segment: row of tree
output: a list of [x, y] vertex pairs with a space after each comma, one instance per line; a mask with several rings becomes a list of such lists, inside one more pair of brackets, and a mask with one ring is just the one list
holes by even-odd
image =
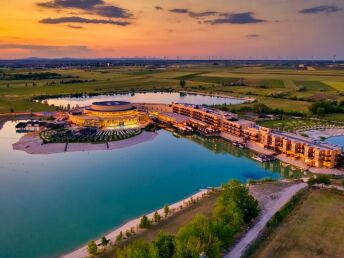
[[344, 100], [343, 100], [339, 102], [335, 101], [321, 101], [312, 103], [309, 109], [311, 113], [316, 114], [320, 116], [333, 113], [344, 113]]
[[[180, 258], [221, 257], [221, 251], [229, 246], [235, 234], [243, 228], [246, 224], [251, 222], [259, 213], [258, 202], [250, 195], [247, 187], [242, 185], [237, 181], [233, 180], [224, 185], [220, 196], [217, 202], [211, 219], [203, 216], [198, 215], [189, 223], [180, 229], [176, 235], [161, 232], [154, 241], [150, 243], [139, 240], [121, 249], [116, 250], [115, 257], [120, 258]], [[147, 220], [143, 219], [143, 226], [146, 226]]]

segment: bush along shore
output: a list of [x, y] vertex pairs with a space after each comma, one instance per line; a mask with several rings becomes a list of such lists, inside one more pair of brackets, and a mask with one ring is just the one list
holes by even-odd
[[[221, 257], [222, 252], [230, 246], [236, 234], [244, 229], [252, 220], [258, 216], [259, 212], [258, 202], [250, 194], [247, 187], [235, 180], [232, 180], [228, 183], [223, 185], [220, 190], [220, 194], [217, 199], [215, 207], [210, 218], [200, 215], [196, 215], [191, 221], [187, 223], [178, 230], [177, 234], [172, 234], [162, 231], [158, 235], [151, 243], [140, 239], [127, 244], [125, 242], [132, 234], [136, 234], [135, 229], [128, 232], [120, 232], [111, 247], [106, 247], [108, 243], [107, 241], [105, 246], [101, 243], [99, 244], [104, 247], [99, 249], [93, 240], [88, 245], [88, 251], [90, 256], [110, 257], [127, 258], [125, 257], [138, 258], [146, 257], [155, 258], [181, 258], [188, 257], [192, 258], [207, 257]], [[165, 207], [163, 216], [156, 212], [151, 220], [144, 215], [141, 219], [139, 226], [140, 230], [148, 230], [155, 223], [159, 223], [172, 213], [167, 205]], [[190, 200], [189, 206], [198, 201], [196, 200]], [[111, 248], [112, 252], [108, 252], [109, 248]], [[219, 191], [214, 189], [211, 192]], [[107, 250], [106, 255], [104, 251]]]

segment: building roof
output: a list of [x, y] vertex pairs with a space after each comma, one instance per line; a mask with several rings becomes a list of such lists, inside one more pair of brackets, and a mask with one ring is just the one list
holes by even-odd
[[334, 150], [341, 149], [341, 147], [339, 146], [323, 142], [320, 142], [307, 137], [302, 136], [295, 134], [279, 131], [274, 130], [273, 133], [275, 135], [282, 137], [298, 142], [302, 142], [312, 147], [316, 147], [320, 149], [329, 149]]
[[98, 112], [112, 112], [127, 111], [131, 110], [136, 109], [130, 102], [120, 101], [104, 101], [100, 102], [93, 102], [91, 106], [92, 107], [86, 108], [86, 110]]

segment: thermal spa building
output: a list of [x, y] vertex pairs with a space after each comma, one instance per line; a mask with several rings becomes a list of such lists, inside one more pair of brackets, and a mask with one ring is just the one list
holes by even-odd
[[71, 112], [69, 118], [72, 123], [81, 126], [90, 126], [100, 128], [111, 128], [126, 127], [139, 126], [140, 122], [145, 120], [147, 116], [130, 103], [122, 101], [106, 101], [102, 102], [94, 102], [90, 107], [86, 108], [82, 111], [76, 112]]

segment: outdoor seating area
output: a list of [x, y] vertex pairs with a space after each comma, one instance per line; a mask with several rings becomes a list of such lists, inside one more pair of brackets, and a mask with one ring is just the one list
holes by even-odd
[[106, 142], [117, 141], [127, 139], [136, 136], [141, 133], [141, 129], [139, 128], [122, 129], [110, 130], [102, 130], [90, 127], [86, 127], [79, 130], [68, 129], [60, 130], [46, 130], [41, 132], [40, 136], [44, 143], [102, 143]]

